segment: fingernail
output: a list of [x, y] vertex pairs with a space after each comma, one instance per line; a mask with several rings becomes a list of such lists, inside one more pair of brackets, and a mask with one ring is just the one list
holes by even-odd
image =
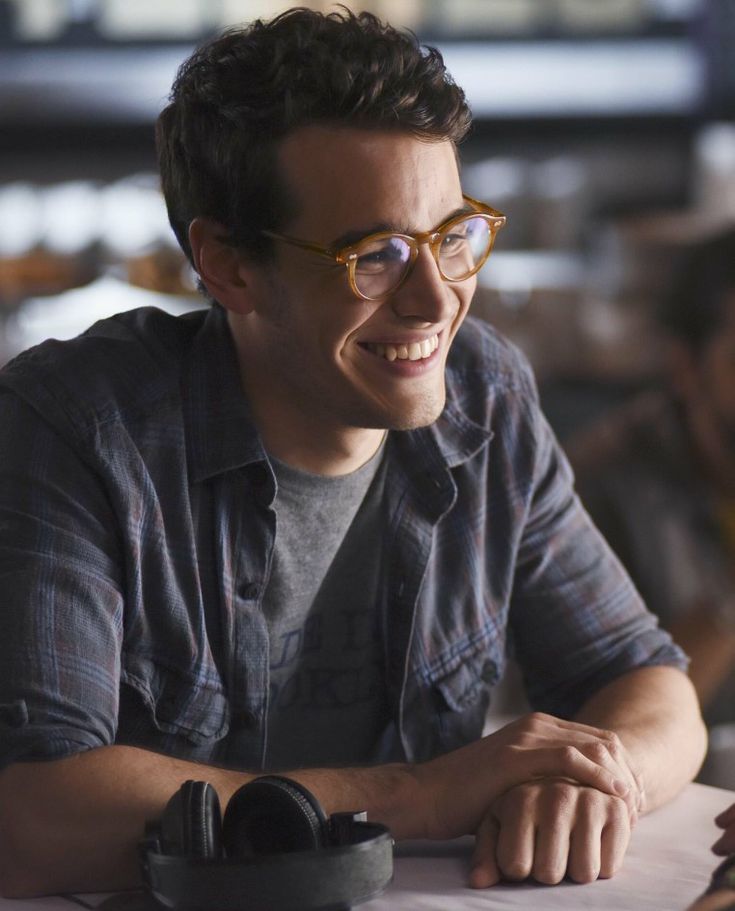
[[484, 889], [488, 888], [496, 883], [498, 879], [481, 866], [480, 866], [471, 869], [468, 882], [469, 887], [475, 889]]

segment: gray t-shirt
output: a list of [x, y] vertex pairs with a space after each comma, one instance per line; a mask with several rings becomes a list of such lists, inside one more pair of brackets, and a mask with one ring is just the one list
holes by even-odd
[[341, 765], [368, 761], [388, 723], [382, 656], [382, 639], [377, 628], [376, 600], [381, 558], [381, 519], [385, 464], [382, 447], [370, 461], [350, 475], [330, 477], [309, 474], [271, 459], [278, 484], [276, 501], [277, 533], [270, 579], [263, 602], [270, 638], [270, 691], [266, 766], [275, 770], [298, 766]]

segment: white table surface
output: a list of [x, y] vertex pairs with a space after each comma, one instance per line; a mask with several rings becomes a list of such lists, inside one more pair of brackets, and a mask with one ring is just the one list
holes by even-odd
[[[394, 882], [382, 896], [358, 907], [373, 911], [487, 911], [522, 907], [531, 911], [550, 909], [604, 909], [608, 911], [681, 911], [702, 892], [717, 861], [710, 848], [719, 831], [713, 822], [714, 816], [735, 801], [735, 792], [692, 783], [673, 802], [640, 820], [634, 832], [623, 868], [614, 878], [581, 885], [566, 882], [552, 887], [529, 884], [498, 885], [487, 890], [471, 890], [465, 886], [472, 840], [466, 839], [443, 843], [417, 842], [397, 845]], [[138, 911], [142, 906], [133, 893], [109, 898], [99, 896], [55, 897], [25, 900], [0, 900], [0, 911], [73, 911], [83, 906], [113, 911]]]
[[551, 887], [532, 884], [508, 884], [481, 891], [464, 888], [472, 840], [452, 846], [440, 845], [450, 856], [426, 856], [426, 842], [421, 847], [424, 856], [397, 858], [393, 886], [383, 896], [364, 906], [367, 911], [474, 911], [524, 907], [536, 911], [551, 909], [603, 909], [613, 911], [681, 911], [702, 892], [717, 861], [710, 849], [719, 831], [713, 822], [714, 816], [735, 801], [735, 793], [693, 783], [671, 803], [640, 820], [633, 834], [623, 868], [614, 878], [581, 885], [567, 882]]

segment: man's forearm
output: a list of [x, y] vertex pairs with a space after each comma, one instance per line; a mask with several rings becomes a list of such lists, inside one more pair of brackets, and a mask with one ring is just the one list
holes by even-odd
[[179, 785], [189, 778], [213, 780], [219, 793], [228, 795], [247, 780], [245, 775], [201, 766], [131, 747], [114, 746], [95, 749], [58, 761], [17, 763], [0, 773], [0, 882], [3, 896], [24, 896], [67, 891], [107, 891], [134, 887], [139, 881], [136, 845], [143, 835], [146, 820], [159, 818], [166, 802]]
[[[0, 774], [0, 894], [17, 897], [63, 891], [109, 891], [138, 885], [136, 846], [143, 834], [146, 821], [159, 818], [167, 801], [186, 779], [209, 780], [217, 790], [223, 810], [234, 792], [256, 775], [200, 765], [125, 746], [107, 746], [57, 761], [16, 763]], [[366, 810], [370, 819], [386, 824], [397, 838], [450, 838], [475, 832], [492, 801], [519, 783], [558, 775], [606, 793], [629, 799], [628, 768], [609, 753], [605, 742], [591, 729], [535, 712], [478, 741], [419, 765], [395, 764], [364, 768], [298, 770], [287, 773], [312, 791], [327, 812]]]
[[613, 731], [617, 734], [630, 755], [635, 768], [642, 777], [645, 790], [644, 811], [649, 811], [671, 799], [687, 783], [693, 779], [701, 765], [706, 748], [706, 733], [694, 688], [685, 674], [672, 667], [648, 667], [627, 673], [606, 686], [585, 703], [575, 720]]
[[[217, 790], [223, 810], [233, 793], [256, 775], [188, 762], [133, 747], [111, 745], [51, 762], [17, 763], [0, 773], [0, 894], [16, 897], [71, 891], [109, 891], [132, 888], [140, 884], [136, 846], [144, 832], [145, 822], [159, 818], [168, 799], [188, 779], [209, 781]], [[416, 802], [410, 793], [413, 785], [409, 766], [394, 765], [371, 769], [309, 770], [292, 776], [320, 795], [327, 795], [323, 805], [328, 813], [344, 810], [369, 809], [372, 818], [380, 818], [393, 828], [404, 829], [413, 817], [407, 808]]]

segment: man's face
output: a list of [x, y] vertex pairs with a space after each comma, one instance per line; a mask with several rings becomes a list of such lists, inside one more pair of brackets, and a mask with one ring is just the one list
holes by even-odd
[[[242, 352], [255, 369], [244, 368], [249, 394], [260, 397], [259, 413], [271, 421], [291, 422], [295, 432], [306, 423], [317, 433], [329, 433], [347, 428], [412, 429], [435, 421], [445, 402], [444, 370], [449, 347], [469, 307], [476, 280], [452, 283], [443, 282], [428, 246], [423, 245], [411, 274], [399, 289], [381, 301], [363, 301], [351, 291], [345, 266], [277, 240], [274, 265], [264, 266], [255, 284], [255, 309], [233, 330]], [[295, 216], [279, 229], [285, 234], [335, 249], [382, 229], [409, 234], [431, 230], [464, 206], [453, 145], [449, 141], [423, 142], [405, 134], [311, 125], [297, 130], [281, 143], [278, 154], [279, 173], [295, 202]], [[417, 344], [423, 347], [419, 360], [389, 359], [404, 346], [415, 356]]]

